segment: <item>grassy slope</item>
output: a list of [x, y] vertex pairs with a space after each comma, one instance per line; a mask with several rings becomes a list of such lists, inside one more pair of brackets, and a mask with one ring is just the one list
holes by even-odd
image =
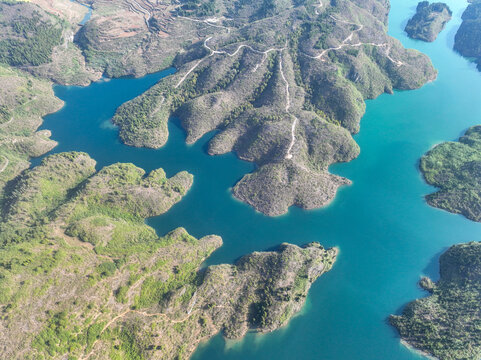
[[285, 324], [302, 306], [311, 283], [324, 272], [331, 268], [337, 253], [336, 249], [324, 250], [319, 244], [311, 244], [304, 248], [283, 244], [278, 251], [245, 256], [235, 265], [218, 265], [199, 271], [201, 264], [223, 242], [218, 236], [207, 236], [198, 241], [181, 228], [159, 238], [153, 229], [143, 223], [145, 218], [165, 212], [182, 197], [192, 184], [192, 176], [183, 171], [168, 180], [162, 170], [156, 170], [146, 176], [142, 170], [130, 164], [114, 164], [96, 172], [95, 163], [87, 154], [74, 152], [51, 155], [35, 168], [26, 172], [17, 179], [4, 203], [0, 228], [0, 342], [6, 346], [0, 348], [0, 356], [6, 358], [36, 359], [92, 356], [99, 359], [181, 358], [190, 355], [200, 341], [224, 330], [226, 337], [235, 338], [243, 336], [249, 328], [264, 332], [273, 330]]
[[39, 156], [50, 150], [57, 144], [49, 138], [50, 132], [46, 131], [36, 132], [42, 121], [41, 117], [49, 113], [56, 111], [62, 106], [62, 102], [54, 96], [51, 82], [33, 77], [21, 71], [5, 66], [0, 65], [0, 107], [1, 111], [0, 128], [0, 200], [4, 185], [29, 166], [29, 157]]

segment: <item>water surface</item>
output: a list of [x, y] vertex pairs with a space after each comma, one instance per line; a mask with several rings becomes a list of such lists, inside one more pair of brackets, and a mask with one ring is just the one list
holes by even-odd
[[75, 2], [87, 8], [88, 10], [88, 11], [83, 18], [79, 23], [79, 25], [85, 25], [90, 19], [92, 15], [92, 7], [81, 2], [77, 0], [70, 0], [71, 2]]
[[402, 41], [405, 46], [418, 49], [429, 55], [439, 72], [438, 79], [419, 90], [384, 95], [368, 103], [359, 134], [355, 138], [361, 148], [361, 156], [350, 163], [333, 165], [330, 170], [352, 179], [353, 185], [342, 189], [330, 207], [312, 211], [304, 211], [293, 207], [285, 217], [269, 218], [233, 198], [229, 189], [247, 172], [252, 171], [254, 165], [238, 160], [233, 154], [211, 157], [206, 154], [205, 146], [211, 135], [206, 136], [194, 145], [186, 146], [184, 132], [172, 120], [169, 126], [170, 136], [167, 145], [160, 150], [137, 149], [119, 144], [116, 129], [110, 125], [109, 120], [119, 105], [141, 93], [173, 70], [147, 76], [141, 79], [121, 79], [99, 82], [87, 87], [55, 87], [55, 93], [67, 103], [62, 110], [46, 117], [43, 128], [50, 129], [59, 145], [53, 152], [76, 150], [85, 151], [98, 161], [99, 167], [116, 162], [132, 162], [148, 171], [162, 166], [169, 176], [185, 169], [194, 175], [194, 185], [184, 199], [166, 214], [148, 221], [161, 235], [181, 225], [197, 237], [213, 233], [223, 236], [224, 245], [208, 260], [209, 264], [230, 262], [249, 252], [268, 249], [282, 242], [302, 244], [318, 240], [326, 246], [339, 246], [341, 252], [335, 267], [314, 284], [303, 312], [282, 329], [267, 335], [250, 334], [240, 342], [224, 341], [221, 335], [202, 345], [194, 355], [193, 360], [240, 359], [413, 360], [421, 357], [402, 346], [396, 333], [385, 321], [390, 313], [399, 313], [405, 303], [426, 294], [415, 285], [422, 274], [437, 277], [439, 254], [452, 244], [481, 239], [481, 225], [426, 205], [422, 196], [434, 190], [423, 182], [417, 168], [419, 157], [437, 143], [456, 139], [470, 126], [481, 123], [481, 76], [472, 63], [453, 52], [452, 47], [455, 33], [460, 23], [460, 15], [468, 3], [458, 0], [446, 1], [453, 11], [453, 19], [433, 44], [408, 39], [403, 32], [405, 22], [415, 11], [417, 0], [393, 0], [390, 18], [390, 34]]

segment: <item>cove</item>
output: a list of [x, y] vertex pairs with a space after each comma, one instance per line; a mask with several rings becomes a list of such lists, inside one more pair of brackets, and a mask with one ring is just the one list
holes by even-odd
[[205, 146], [211, 135], [190, 146], [185, 144], [185, 134], [173, 120], [169, 125], [170, 135], [167, 144], [160, 150], [130, 148], [119, 143], [117, 130], [109, 124], [109, 120], [119, 105], [143, 92], [164, 76], [173, 73], [171, 69], [139, 79], [119, 79], [97, 82], [88, 87], [55, 87], [55, 93], [67, 103], [60, 111], [46, 117], [42, 128], [52, 130], [52, 138], [60, 143], [52, 152], [76, 150], [88, 152], [98, 163], [98, 167], [118, 162], [132, 162], [148, 171], [162, 166], [169, 176], [186, 169], [194, 175], [194, 185], [185, 198], [166, 214], [148, 220], [161, 235], [181, 225], [196, 237], [214, 233], [223, 236], [224, 246], [208, 258], [208, 264], [230, 262], [247, 253], [269, 249], [283, 242], [302, 244], [317, 240], [326, 246], [337, 246], [342, 250], [334, 268], [313, 284], [304, 311], [281, 330], [265, 335], [250, 334], [241, 341], [225, 342], [220, 335], [201, 345], [193, 356], [193, 360], [240, 359], [412, 360], [423, 358], [401, 345], [397, 334], [385, 321], [389, 314], [398, 313], [406, 303], [426, 294], [415, 286], [422, 274], [437, 278], [437, 261], [439, 254], [452, 244], [481, 239], [481, 224], [427, 206], [422, 196], [434, 190], [423, 182], [417, 168], [419, 157], [437, 143], [458, 138], [469, 126], [481, 123], [481, 75], [472, 63], [453, 52], [452, 47], [455, 33], [460, 24], [460, 17], [467, 3], [459, 0], [447, 0], [454, 18], [433, 44], [408, 39], [403, 32], [406, 21], [415, 11], [417, 0], [391, 0], [390, 34], [403, 42], [406, 47], [415, 48], [429, 55], [439, 72], [438, 80], [415, 91], [397, 92], [368, 102], [366, 114], [362, 120], [360, 133], [354, 137], [361, 147], [361, 155], [351, 163], [332, 165], [331, 171], [351, 179], [354, 184], [340, 190], [334, 202], [326, 208], [310, 211], [293, 208], [284, 216], [270, 219], [233, 198], [229, 189], [246, 173], [253, 170], [253, 164], [238, 160], [234, 154], [210, 157], [205, 153]]

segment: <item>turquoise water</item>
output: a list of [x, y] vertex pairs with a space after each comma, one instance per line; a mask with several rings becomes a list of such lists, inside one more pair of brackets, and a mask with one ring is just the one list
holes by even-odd
[[169, 126], [171, 135], [166, 146], [158, 150], [128, 148], [119, 143], [116, 130], [108, 122], [117, 106], [147, 89], [163, 76], [170, 74], [172, 70], [138, 79], [122, 79], [96, 83], [86, 88], [72, 87], [55, 87], [56, 94], [67, 103], [61, 111], [46, 117], [43, 128], [51, 129], [59, 145], [53, 152], [73, 150], [85, 151], [98, 161], [98, 167], [120, 161], [133, 163], [147, 170], [163, 167], [169, 176], [183, 169], [195, 174], [194, 185], [186, 197], [166, 214], [148, 221], [161, 235], [178, 226], [183, 226], [196, 237], [214, 233], [223, 236], [224, 245], [208, 260], [209, 264], [231, 262], [246, 253], [267, 249], [286, 241], [298, 244], [319, 241], [327, 246], [339, 246], [341, 252], [335, 267], [314, 284], [303, 312], [292, 320], [287, 327], [267, 335], [250, 334], [240, 341], [225, 341], [220, 335], [200, 346], [192, 359], [314, 359], [411, 360], [422, 358], [402, 346], [396, 333], [385, 321], [390, 313], [398, 313], [407, 302], [425, 294], [415, 285], [422, 274], [437, 278], [439, 254], [452, 244], [481, 239], [481, 225], [426, 205], [422, 196], [434, 190], [424, 183], [417, 169], [419, 157], [438, 142], [457, 139], [469, 126], [481, 123], [481, 75], [472, 63], [452, 52], [453, 39], [466, 3], [459, 0], [447, 0], [455, 16], [435, 43], [429, 44], [407, 39], [402, 30], [407, 19], [414, 13], [417, 0], [393, 0], [390, 18], [390, 34], [401, 40], [405, 46], [419, 49], [429, 55], [439, 72], [438, 80], [418, 90], [385, 95], [369, 102], [356, 141], [361, 145], [361, 156], [350, 163], [333, 165], [331, 170], [352, 179], [353, 185], [342, 189], [330, 207], [312, 211], [291, 209], [287, 215], [275, 218], [266, 217], [231, 197], [230, 188], [245, 173], [253, 170], [253, 165], [239, 160], [232, 154], [210, 157], [204, 152], [209, 135], [190, 147], [184, 144], [184, 132], [172, 121]]
[[76, 0], [70, 0], [70, 1], [79, 3], [81, 5], [87, 8], [88, 8], [88, 12], [86, 13], [84, 17], [79, 23], [79, 25], [85, 25], [90, 19], [92, 15], [92, 7], [81, 2]]

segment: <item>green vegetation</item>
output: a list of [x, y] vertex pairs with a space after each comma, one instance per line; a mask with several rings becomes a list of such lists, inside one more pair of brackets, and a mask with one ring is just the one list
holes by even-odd
[[481, 298], [481, 243], [475, 242], [466, 244], [456, 245], [445, 252], [440, 258], [440, 280], [434, 284], [430, 279], [424, 278], [419, 284], [431, 293], [428, 297], [416, 300], [406, 306], [401, 316], [391, 316], [390, 321], [399, 331], [402, 339], [412, 346], [436, 357], [441, 360], [452, 360], [456, 359], [477, 360], [481, 357], [481, 315], [479, 309], [479, 305]]
[[468, 57], [475, 58], [478, 64], [478, 69], [481, 69], [481, 1], [472, 1], [466, 9], [462, 16], [462, 23], [457, 32], [455, 37], [454, 48], [457, 51], [462, 55]]
[[207, 16], [213, 16], [220, 11], [216, 8], [216, 1], [214, 0], [203, 1], [199, 0], [181, 0], [181, 5], [177, 10], [178, 15], [183, 16], [194, 16], [198, 17]]
[[452, 13], [448, 6], [444, 3], [439, 2], [430, 4], [428, 1], [422, 1], [417, 6], [416, 13], [408, 22], [405, 28], [405, 30], [409, 37], [430, 42], [434, 41], [438, 35], [444, 28], [447, 22], [451, 19]]
[[66, 312], [59, 312], [51, 317], [47, 322], [46, 327], [38, 335], [32, 343], [32, 347], [41, 353], [43, 353], [50, 357], [54, 357], [68, 353], [74, 352], [78, 346], [84, 345], [86, 338], [73, 333], [68, 330], [68, 324], [69, 320]]
[[63, 103], [55, 97], [50, 82], [36, 78], [18, 70], [0, 64], [0, 171], [0, 204], [2, 198], [3, 188], [7, 181], [12, 179], [29, 166], [28, 161], [30, 157], [39, 156], [55, 147], [55, 142], [50, 140], [48, 131], [35, 132], [41, 121], [41, 117], [60, 108]]
[[[203, 261], [223, 243], [218, 236], [208, 236], [198, 240], [179, 228], [160, 238], [145, 223], [145, 218], [165, 212], [185, 194], [192, 184], [192, 175], [182, 172], [168, 179], [160, 168], [148, 174], [131, 164], [113, 164], [96, 172], [95, 163], [85, 152], [59, 153], [45, 158], [40, 165], [19, 175], [5, 193], [0, 224], [0, 324], [5, 331], [0, 334], [0, 341], [10, 344], [0, 350], [0, 358], [15, 358], [20, 350], [25, 359], [68, 358], [82, 358], [90, 354], [107, 354], [110, 359], [147, 359], [155, 357], [170, 359], [190, 356], [200, 339], [212, 336], [223, 329], [226, 336], [236, 338], [244, 335], [248, 328], [264, 331], [271, 331], [281, 326], [301, 308], [311, 283], [331, 267], [337, 253], [335, 249], [325, 250], [315, 243], [303, 248], [285, 244], [276, 252], [252, 254], [240, 260], [237, 265], [212, 266], [200, 272]], [[259, 319], [254, 319], [250, 314], [253, 304], [261, 304]], [[298, 276], [303, 276], [303, 287], [297, 285]], [[25, 332], [24, 323], [34, 324]]]
[[455, 213], [461, 214], [474, 221], [481, 221], [481, 126], [474, 126], [466, 131], [465, 135], [460, 138], [458, 142], [447, 142], [436, 146], [421, 158], [420, 168], [427, 182], [432, 185], [441, 189], [437, 192], [426, 196], [426, 200], [430, 205]]
[[182, 288], [188, 285], [195, 286], [197, 281], [197, 271], [201, 264], [201, 261], [209, 254], [203, 254], [205, 255], [194, 259], [194, 262], [185, 263], [174, 268], [172, 273], [167, 280], [158, 280], [153, 277], [146, 278], [142, 284], [140, 295], [136, 300], [134, 304], [135, 308], [145, 308], [157, 304], [161, 301], [171, 292]]
[[119, 345], [114, 345], [112, 350], [110, 354], [110, 359], [115, 360], [145, 360], [143, 348], [144, 349], [145, 345], [140, 342], [136, 335], [139, 330], [134, 327], [132, 328], [123, 328], [116, 331], [116, 334], [118, 339]]
[[[168, 180], [162, 171], [155, 171], [143, 179], [143, 171], [131, 165], [116, 164], [106, 168], [95, 175], [95, 162], [83, 153], [62, 153], [47, 158], [37, 167], [21, 176], [17, 181], [15, 191], [11, 191], [5, 199], [3, 209], [3, 221], [0, 225], [0, 244], [2, 248], [0, 255], [1, 271], [0, 288], [4, 289], [1, 297], [7, 302], [15, 297], [11, 279], [20, 274], [48, 274], [54, 269], [68, 261], [68, 246], [63, 242], [55, 241], [51, 235], [50, 221], [63, 221], [68, 235], [77, 236], [84, 242], [92, 238], [88, 236], [95, 233], [99, 242], [91, 242], [96, 253], [121, 258], [133, 253], [151, 252], [163, 245], [152, 229], [144, 224], [144, 218], [164, 212], [180, 199], [181, 195], [176, 190], [182, 182], [185, 189], [189, 189], [192, 180], [190, 175], [182, 173]], [[105, 260], [98, 264], [90, 278], [99, 280], [114, 275], [118, 267], [116, 263]], [[147, 200], [142, 193], [149, 192]], [[136, 199], [129, 195], [136, 192]], [[143, 204], [142, 211], [138, 210]]]
[[[157, 148], [164, 145], [168, 137], [167, 122], [172, 115], [179, 119], [187, 134], [186, 142], [193, 143], [210, 131], [218, 131], [209, 142], [208, 151], [211, 155], [235, 151], [240, 158], [257, 163], [256, 172], [247, 175], [234, 186], [234, 195], [267, 215], [281, 215], [292, 205], [309, 209], [325, 205], [332, 200], [338, 187], [350, 183], [347, 179], [329, 174], [328, 168], [331, 163], [353, 160], [360, 151], [351, 134], [359, 131], [359, 122], [365, 110], [364, 100], [396, 89], [414, 89], [435, 78], [436, 73], [426, 56], [412, 50], [406, 50], [384, 32], [387, 12], [371, 13], [372, 8], [384, 7], [374, 0], [360, 3], [344, 0], [314, 7], [313, 2], [268, 0], [260, 2], [220, 0], [215, 2], [219, 13], [215, 24], [180, 18], [175, 23], [184, 29], [194, 27], [200, 40], [193, 43], [187, 42], [177, 49], [174, 64], [179, 70], [175, 75], [164, 79], [140, 96], [124, 104], [118, 109], [113, 121], [120, 129], [120, 138], [127, 145]], [[384, 46], [350, 46], [351, 42], [384, 44]], [[88, 36], [93, 45], [95, 29], [91, 23]], [[223, 20], [222, 15], [235, 21]]]
[[14, 66], [20, 66], [31, 65], [35, 66], [52, 61], [51, 55], [54, 47], [62, 44], [62, 28], [60, 24], [54, 24], [48, 20], [43, 20], [38, 12], [34, 12], [32, 17], [18, 16], [11, 25], [12, 36], [8, 38], [0, 39], [0, 62]]

